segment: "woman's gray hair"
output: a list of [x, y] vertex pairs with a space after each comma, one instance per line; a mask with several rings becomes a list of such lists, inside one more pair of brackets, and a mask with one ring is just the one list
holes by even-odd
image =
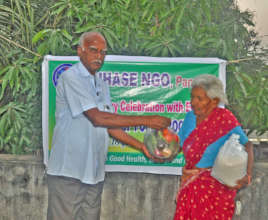
[[227, 97], [226, 96], [224, 92], [224, 88], [223, 84], [220, 79], [215, 76], [208, 74], [203, 74], [194, 78], [192, 82], [192, 88], [196, 87], [200, 87], [204, 89], [206, 92], [208, 97], [212, 99], [215, 98], [219, 98], [220, 102], [227, 105], [228, 103]]

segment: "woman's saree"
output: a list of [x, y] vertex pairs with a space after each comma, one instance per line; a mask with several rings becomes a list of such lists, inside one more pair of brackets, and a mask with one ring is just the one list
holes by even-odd
[[182, 178], [180, 187], [177, 198], [177, 205], [174, 220], [213, 220], [217, 219], [224, 220], [231, 220], [235, 209], [234, 200], [237, 191], [229, 188], [210, 176], [211, 171], [208, 167], [212, 167], [218, 152], [220, 148], [232, 133], [236, 133], [240, 135], [240, 143], [245, 144], [248, 140], [235, 116], [228, 109], [216, 108], [209, 116], [196, 127], [195, 126], [196, 122], [193, 112], [187, 114], [180, 132], [179, 134], [186, 162], [185, 169], [192, 169], [196, 167], [205, 169], [187, 179]]

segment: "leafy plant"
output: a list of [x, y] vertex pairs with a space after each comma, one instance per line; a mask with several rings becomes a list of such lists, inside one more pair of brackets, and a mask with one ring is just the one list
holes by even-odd
[[23, 105], [13, 102], [8, 103], [8, 104], [1, 108], [0, 114], [1, 118], [0, 125], [0, 151], [4, 151], [13, 153], [14, 154], [19, 154], [23, 152], [23, 148], [26, 144], [30, 144], [30, 141], [26, 133], [30, 133], [31, 131], [30, 130], [26, 128], [23, 129], [23, 126], [25, 118], [25, 113], [26, 113]]
[[228, 77], [227, 88], [229, 99], [231, 105], [231, 109], [239, 118], [243, 122], [243, 126], [249, 129], [249, 133], [255, 131], [259, 134], [265, 133], [268, 129], [268, 115], [267, 117], [268, 105], [268, 66], [263, 64], [261, 60], [253, 60], [246, 62], [239, 65], [233, 65], [229, 66], [227, 74], [233, 77]]
[[[36, 104], [41, 105], [41, 92], [40, 88], [41, 82], [41, 67], [40, 69], [41, 56], [34, 51], [32, 38], [40, 27], [38, 25], [43, 19], [35, 13], [39, 5], [28, 0], [26, 1], [12, 0], [10, 1], [4, 1], [0, 7], [0, 23], [1, 27], [0, 36], [0, 42], [1, 48], [0, 53], [1, 57], [0, 64], [0, 152], [5, 153], [21, 154], [33, 152], [41, 148], [41, 110]], [[34, 113], [37, 115], [28, 115]], [[38, 133], [35, 129], [39, 129]]]

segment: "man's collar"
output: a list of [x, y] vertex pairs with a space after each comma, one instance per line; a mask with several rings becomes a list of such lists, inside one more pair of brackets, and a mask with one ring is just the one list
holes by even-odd
[[78, 63], [78, 67], [80, 71], [80, 74], [85, 77], [93, 77], [95, 76], [91, 74], [86, 68], [81, 61]]

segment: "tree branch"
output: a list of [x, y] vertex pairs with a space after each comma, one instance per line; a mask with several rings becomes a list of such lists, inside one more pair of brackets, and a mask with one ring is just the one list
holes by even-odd
[[34, 55], [40, 57], [41, 57], [43, 56], [39, 54], [34, 52], [27, 48], [26, 48], [23, 46], [7, 38], [0, 34], [0, 38], [1, 38], [12, 44], [14, 44], [16, 46], [21, 48]]

